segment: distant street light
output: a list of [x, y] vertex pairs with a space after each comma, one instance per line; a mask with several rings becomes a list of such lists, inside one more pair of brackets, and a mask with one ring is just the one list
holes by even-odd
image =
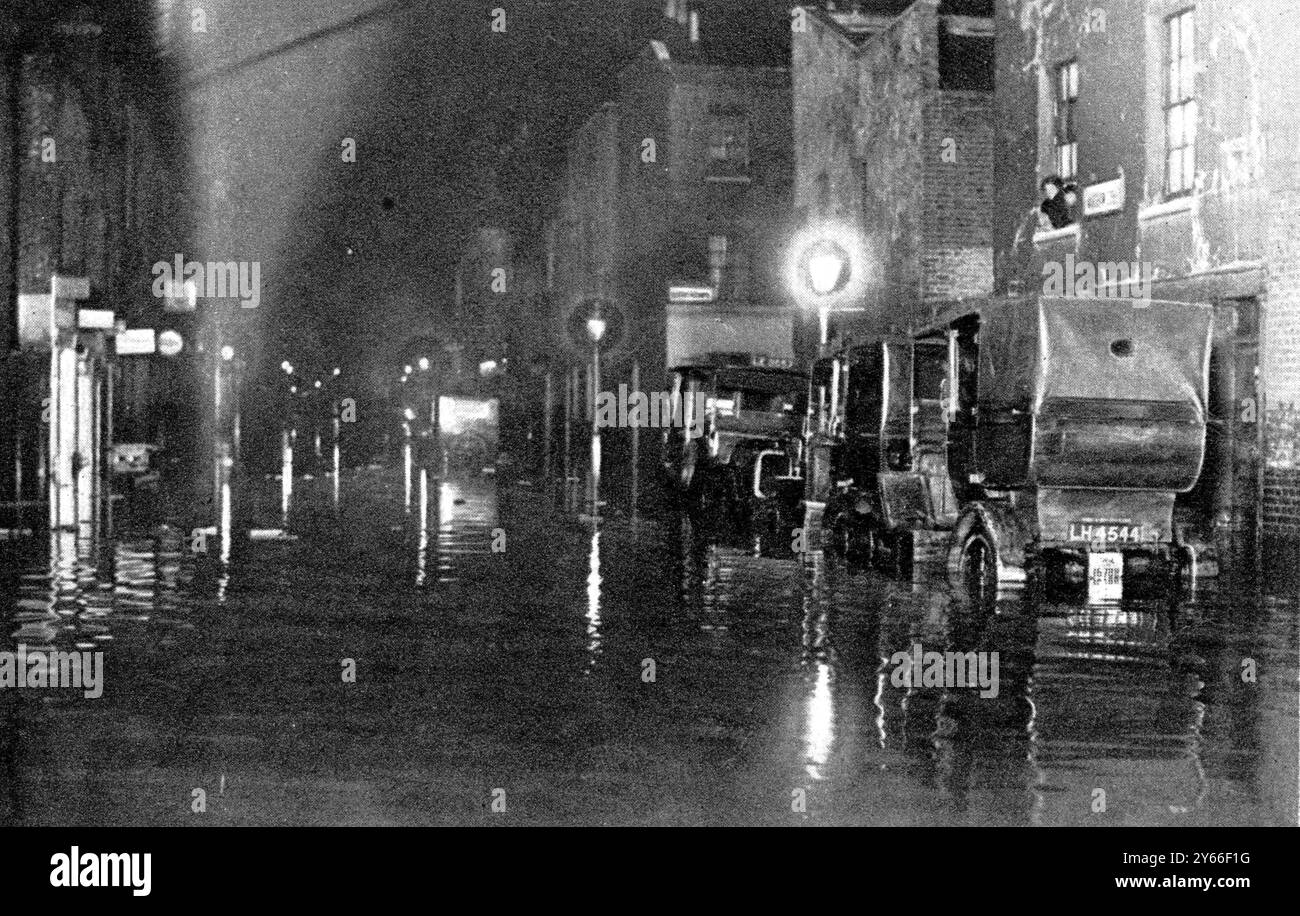
[[605, 335], [607, 328], [607, 321], [598, 314], [587, 320], [586, 325], [587, 331], [590, 338], [594, 344], [598, 345]]
[[493, 360], [487, 360], [480, 363], [479, 367], [480, 375], [483, 376], [488, 376], [497, 370], [498, 366], [497, 362]]
[[314, 382], [314, 386], [316, 389], [320, 389], [322, 387], [322, 383], [319, 379]]
[[334, 367], [332, 375], [335, 377], [339, 376], [341, 371], [339, 367]]
[[281, 363], [281, 368], [287, 375], [292, 375], [294, 371], [294, 367], [286, 360]]
[[221, 357], [224, 361], [232, 361], [234, 357], [234, 348], [228, 345], [224, 345], [221, 349], [220, 353]]
[[428, 371], [430, 366], [430, 362], [428, 358], [423, 356], [418, 359], [418, 366], [421, 371]]
[[412, 366], [408, 364], [404, 366], [404, 375], [409, 376], [413, 371]]

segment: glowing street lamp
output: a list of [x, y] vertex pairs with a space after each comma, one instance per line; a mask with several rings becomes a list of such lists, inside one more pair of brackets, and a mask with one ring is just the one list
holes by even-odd
[[281, 363], [281, 369], [288, 375], [292, 375], [294, 371], [294, 367], [286, 360]]
[[850, 259], [848, 253], [834, 241], [824, 240], [813, 244], [804, 255], [803, 262], [806, 282], [813, 293], [819, 296], [827, 296], [839, 291], [848, 283], [850, 272]]
[[847, 251], [839, 244], [829, 239], [821, 239], [810, 245], [800, 256], [799, 269], [804, 285], [820, 300], [818, 304], [819, 320], [819, 344], [825, 347], [829, 338], [829, 327], [830, 297], [839, 292], [848, 284], [851, 273], [851, 259]]
[[413, 370], [412, 366], [408, 364], [404, 366], [404, 375], [408, 376], [412, 374]]
[[418, 366], [421, 371], [428, 371], [430, 366], [430, 362], [428, 358], [423, 356], [418, 359]]
[[591, 460], [590, 489], [590, 513], [594, 524], [599, 515], [599, 486], [601, 467], [601, 437], [595, 401], [600, 392], [600, 345], [609, 327], [598, 307], [586, 322], [587, 333], [592, 343], [592, 399]]

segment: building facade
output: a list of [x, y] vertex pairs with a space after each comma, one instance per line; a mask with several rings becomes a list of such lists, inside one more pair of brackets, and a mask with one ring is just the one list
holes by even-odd
[[[615, 98], [599, 107], [573, 135], [552, 212], [543, 232], [544, 290], [553, 329], [557, 449], [575, 455], [574, 466], [585, 461], [585, 439], [564, 451], [559, 419], [566, 414], [586, 422], [593, 389], [593, 347], [585, 335], [585, 319], [598, 309], [608, 328], [600, 348], [599, 390], [615, 391], [621, 383], [643, 391], [667, 391], [671, 366], [712, 351], [792, 358], [797, 315], [784, 278], [789, 232], [792, 133], [788, 67], [721, 63], [708, 50], [699, 13], [684, 2], [665, 5], [665, 34], [646, 42], [639, 57], [621, 70]], [[608, 429], [603, 437], [606, 465], [625, 468], [631, 463], [631, 433]], [[643, 435], [636, 462], [644, 480], [652, 472], [657, 444]], [[631, 476], [623, 471], [606, 475], [614, 500], [632, 497], [618, 491]]]
[[804, 238], [823, 233], [840, 240], [853, 257], [852, 278], [832, 304], [833, 329], [853, 337], [907, 328], [924, 319], [939, 302], [990, 294], [993, 281], [992, 205], [993, 185], [993, 22], [983, 5], [921, 0], [910, 5], [880, 4], [848, 9], [808, 8], [793, 36], [792, 67], [795, 143], [795, 213]]
[[[1122, 264], [1152, 298], [1216, 305], [1216, 338], [1211, 370], [1212, 442], [1198, 495], [1222, 527], [1289, 535], [1300, 534], [1300, 411], [1300, 270], [1297, 266], [1300, 115], [1293, 103], [1300, 79], [1291, 59], [1300, 37], [1293, 5], [1282, 0], [1102, 0], [1061, 5], [1033, 0], [997, 0], [997, 150], [995, 158], [995, 283], [998, 294], [1034, 292], [1064, 270], [1089, 282], [1101, 272], [1095, 293], [1115, 293]], [[1077, 185], [1077, 194], [1052, 225], [1042, 220], [1043, 180]]]
[[[124, 3], [109, 10], [56, 2], [0, 22], [0, 292], [4, 296], [0, 316], [0, 505], [0, 529], [14, 522], [16, 505], [44, 500], [50, 368], [49, 317], [33, 304], [49, 299], [53, 275], [87, 279], [90, 296], [80, 306], [110, 311], [131, 327], [151, 327], [161, 308], [151, 289], [158, 252], [176, 250], [186, 232], [183, 192], [186, 162], [170, 64], [157, 51], [154, 15], [146, 3]], [[161, 375], [168, 367], [124, 360], [117, 370], [115, 424], [121, 438], [146, 434], [143, 428], [171, 386]]]

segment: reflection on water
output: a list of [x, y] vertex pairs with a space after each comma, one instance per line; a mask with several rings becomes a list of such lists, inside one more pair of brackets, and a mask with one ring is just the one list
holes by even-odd
[[[581, 524], [552, 514], [542, 500], [488, 479], [444, 480], [421, 471], [407, 516], [403, 468], [389, 475], [349, 478], [336, 515], [331, 482], [294, 491], [300, 541], [269, 541], [195, 557], [181, 528], [150, 519], [100, 543], [70, 533], [0, 546], [0, 648], [104, 649], [106, 693], [100, 701], [0, 690], [0, 772], [17, 773], [0, 796], [0, 818], [12, 821], [186, 823], [175, 786], [226, 785], [224, 823], [457, 822], [480, 817], [466, 773], [527, 781], [539, 821], [787, 823], [792, 789], [807, 790], [807, 819], [832, 824], [1296, 824], [1297, 602], [1248, 582], [1204, 583], [1193, 593], [1094, 604], [1025, 592], [977, 609], [929, 575], [907, 583], [849, 569], [817, 552], [793, 557], [788, 542], [714, 544], [681, 519]], [[898, 681], [891, 658], [919, 643], [928, 651], [998, 653], [998, 694]], [[338, 659], [358, 659], [359, 689], [338, 694]], [[647, 657], [657, 662], [654, 681], [640, 677]]]
[[587, 609], [586, 614], [587, 652], [589, 657], [585, 673], [589, 674], [594, 669], [601, 651], [601, 591], [602, 579], [600, 569], [600, 531], [598, 526], [593, 523], [592, 527], [587, 580]]
[[492, 549], [493, 531], [498, 526], [498, 505], [495, 485], [489, 480], [458, 481], [446, 480], [439, 483], [439, 510], [436, 540], [438, 582], [445, 583], [458, 581], [462, 564], [475, 562]]
[[[934, 792], [920, 811], [898, 803], [864, 822], [903, 823], [1114, 824], [1296, 823], [1296, 600], [1252, 596], [1239, 582], [1204, 583], [1192, 594], [1093, 603], [1031, 594], [1002, 595], [994, 607], [981, 611], [949, 593], [939, 575], [904, 584], [869, 573], [853, 574], [815, 554], [803, 561], [760, 558], [722, 546], [682, 543], [681, 602], [695, 610], [701, 631], [717, 632], [717, 608], [744, 608], [751, 619], [781, 620], [784, 596], [774, 582], [805, 582], [799, 601], [798, 673], [789, 690], [768, 688], [780, 702], [794, 706], [801, 739], [797, 749], [780, 733], [764, 735], [774, 767], [787, 754], [793, 785], [803, 778], [857, 787], [868, 773], [886, 773], [872, 791], [900, 800], [911, 791], [893, 780], [901, 772]], [[1000, 689], [995, 698], [957, 687], [894, 686], [890, 657], [917, 642], [927, 650], [998, 653]], [[1278, 678], [1271, 687], [1241, 682], [1241, 659], [1267, 654]]]

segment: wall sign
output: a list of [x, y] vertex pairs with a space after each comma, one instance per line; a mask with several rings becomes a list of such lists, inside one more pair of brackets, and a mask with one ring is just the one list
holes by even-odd
[[1083, 211], [1085, 216], [1101, 215], [1120, 211], [1124, 209], [1126, 194], [1124, 177], [1120, 177], [1113, 180], [1094, 184], [1085, 189], [1083, 193]]

